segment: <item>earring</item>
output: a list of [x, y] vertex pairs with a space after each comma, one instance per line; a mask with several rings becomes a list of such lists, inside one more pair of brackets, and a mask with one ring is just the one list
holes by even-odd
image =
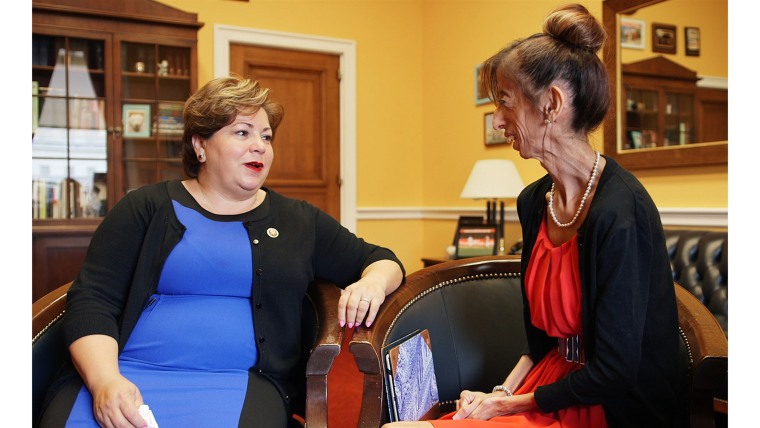
[[203, 160], [205, 157], [204, 153], [200, 153], [198, 156], [198, 158], [200, 161], [204, 161]]
[[547, 125], [553, 123], [553, 121], [551, 119], [547, 118], [546, 117], [545, 122]]

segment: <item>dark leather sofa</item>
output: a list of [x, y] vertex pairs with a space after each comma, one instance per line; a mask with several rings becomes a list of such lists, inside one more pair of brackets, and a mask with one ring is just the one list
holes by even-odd
[[728, 337], [728, 231], [713, 231], [686, 229], [665, 229], [666, 240], [675, 282], [687, 289], [701, 301], [715, 316]]

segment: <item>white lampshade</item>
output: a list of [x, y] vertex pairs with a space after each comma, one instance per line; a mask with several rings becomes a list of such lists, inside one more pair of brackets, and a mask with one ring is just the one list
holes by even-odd
[[462, 191], [460, 196], [461, 198], [482, 199], [501, 199], [516, 198], [524, 187], [523, 182], [514, 164], [511, 160], [499, 159], [484, 159], [476, 162]]

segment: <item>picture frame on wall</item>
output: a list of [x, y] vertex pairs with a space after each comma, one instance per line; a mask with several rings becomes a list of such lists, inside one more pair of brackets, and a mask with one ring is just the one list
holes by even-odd
[[642, 20], [627, 18], [620, 18], [620, 43], [622, 48], [637, 49], [641, 50], [645, 49], [646, 39], [646, 22]]
[[460, 225], [457, 229], [456, 240], [455, 259], [480, 256], [493, 255], [497, 255], [498, 237], [498, 229], [496, 224], [482, 224], [480, 225]]
[[677, 41], [676, 26], [667, 24], [653, 23], [652, 26], [652, 51], [660, 53], [675, 54], [676, 52], [676, 43]]
[[488, 103], [491, 101], [488, 97], [487, 93], [480, 87], [479, 80], [480, 71], [482, 67], [482, 64], [480, 64], [475, 67], [474, 78], [475, 101], [475, 105], [483, 105]]
[[483, 216], [460, 216], [458, 220], [457, 227], [453, 238], [452, 245], [456, 247], [459, 231], [462, 227], [469, 226], [479, 226], [484, 224], [485, 220]]
[[700, 54], [701, 41], [700, 30], [698, 27], [685, 27], [684, 31], [685, 39], [685, 56], [699, 56]]
[[151, 112], [151, 106], [148, 104], [125, 104], [122, 106], [123, 118], [122, 128], [124, 137], [149, 137], [151, 132], [152, 123]]
[[495, 130], [493, 127], [493, 112], [489, 112], [484, 114], [484, 142], [486, 146], [489, 146], [508, 143], [508, 140], [504, 136], [503, 131], [499, 130]]

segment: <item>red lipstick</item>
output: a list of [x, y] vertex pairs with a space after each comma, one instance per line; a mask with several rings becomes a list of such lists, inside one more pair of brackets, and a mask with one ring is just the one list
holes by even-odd
[[250, 163], [246, 163], [246, 164], [248, 167], [257, 171], [261, 171], [263, 169], [264, 165], [263, 163], [259, 162], [248, 162]]

